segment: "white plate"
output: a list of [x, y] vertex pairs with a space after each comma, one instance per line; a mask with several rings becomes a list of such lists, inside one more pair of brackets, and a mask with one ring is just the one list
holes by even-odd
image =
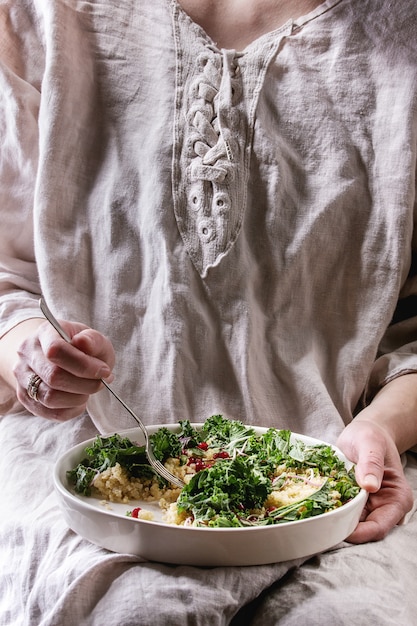
[[[200, 528], [169, 525], [160, 521], [139, 520], [126, 516], [126, 511], [138, 506], [155, 511], [155, 515], [161, 519], [157, 504], [133, 502], [126, 504], [104, 503], [97, 499], [76, 494], [67, 481], [66, 472], [76, 466], [85, 457], [84, 449], [95, 440], [91, 439], [72, 448], [57, 461], [54, 471], [54, 484], [65, 521], [72, 530], [93, 543], [114, 552], [134, 554], [151, 561], [199, 566], [240, 566], [266, 564], [304, 557], [325, 551], [342, 541], [356, 528], [368, 494], [363, 490], [352, 500], [341, 507], [324, 514], [302, 520], [275, 525], [246, 528]], [[143, 437], [139, 428], [118, 433], [141, 444]], [[319, 440], [296, 434], [291, 435], [308, 444], [323, 444]], [[169, 424], [149, 427], [150, 434], [163, 426], [177, 432], [178, 425]], [[334, 449], [347, 465], [351, 465], [339, 450]], [[262, 434], [267, 428], [254, 427], [255, 432]], [[192, 424], [196, 428], [201, 428], [202, 424]]]

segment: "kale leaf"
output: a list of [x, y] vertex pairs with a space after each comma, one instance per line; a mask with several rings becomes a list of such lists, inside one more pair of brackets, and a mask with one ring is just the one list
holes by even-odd
[[180, 456], [182, 447], [178, 435], [165, 427], [160, 427], [155, 433], [150, 436], [151, 445], [156, 458], [162, 462], [168, 459], [166, 458]]
[[220, 447], [230, 453], [235, 449], [242, 448], [249, 439], [256, 436], [253, 428], [245, 425], [242, 422], [225, 418], [221, 415], [213, 415], [206, 420], [203, 426], [203, 433], [208, 443], [213, 447]]
[[201, 432], [192, 427], [189, 420], [179, 420], [180, 427], [180, 431], [178, 435], [177, 435], [180, 441], [183, 448], [196, 448], [203, 440]]
[[206, 522], [210, 526], [241, 525], [236, 515], [236, 511], [242, 512], [262, 506], [271, 490], [271, 482], [259, 468], [251, 457], [238, 457], [234, 459], [225, 459], [194, 475], [190, 481], [183, 489], [177, 502], [178, 510], [189, 512], [197, 522]]
[[87, 447], [85, 451], [87, 457], [80, 462], [75, 468], [67, 472], [67, 477], [69, 481], [74, 487], [75, 491], [88, 496], [91, 492], [91, 485], [94, 478], [97, 474], [118, 463], [129, 471], [130, 475], [135, 476], [152, 477], [153, 472], [148, 463], [144, 446], [136, 446], [130, 439], [121, 437], [118, 433], [108, 437], [97, 436], [91, 446]]

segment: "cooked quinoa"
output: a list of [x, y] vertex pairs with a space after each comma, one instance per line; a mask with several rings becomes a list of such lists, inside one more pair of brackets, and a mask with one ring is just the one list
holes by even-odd
[[[126, 469], [118, 463], [116, 465], [105, 470], [97, 475], [92, 484], [92, 495], [103, 498], [107, 501], [128, 504], [133, 501], [150, 502], [157, 502], [164, 513], [163, 518], [166, 523], [177, 525], [186, 525], [192, 521], [188, 513], [183, 511], [178, 511], [176, 502], [182, 489], [175, 487], [162, 487], [156, 478], [148, 479], [130, 477]], [[262, 508], [254, 510], [253, 514], [260, 515], [264, 514], [266, 510], [292, 504], [310, 496], [320, 487], [323, 479], [308, 480], [308, 475], [299, 472], [298, 479], [294, 482], [295, 474], [286, 482], [278, 488], [271, 491]], [[187, 483], [196, 472], [195, 466], [181, 465], [179, 459], [170, 457], [165, 464], [168, 469]], [[145, 509], [140, 509], [136, 517], [140, 519], [153, 520], [153, 514]], [[334, 495], [335, 501], [341, 496], [336, 491]], [[212, 461], [213, 450], [206, 457]], [[277, 477], [281, 474], [278, 470]]]
[[103, 498], [111, 502], [128, 503], [133, 500], [140, 500], [146, 502], [153, 502], [163, 499], [169, 502], [175, 501], [178, 497], [180, 490], [179, 488], [161, 488], [156, 478], [152, 479], [148, 479], [129, 477], [127, 470], [122, 467], [118, 462], [116, 465], [105, 470], [97, 475], [92, 484], [92, 495]]
[[[91, 495], [110, 502], [128, 504], [133, 501], [150, 502], [158, 502], [160, 507], [164, 512], [164, 521], [171, 524], [183, 525], [188, 515], [178, 513], [175, 503], [182, 489], [175, 487], [161, 487], [157, 478], [148, 479], [131, 477], [126, 469], [116, 462], [116, 465], [107, 469], [95, 476], [91, 488]], [[181, 466], [178, 458], [169, 458], [165, 464], [169, 471], [187, 483], [195, 473], [195, 469], [188, 466]], [[153, 512], [141, 508], [136, 517], [139, 519], [154, 520]]]

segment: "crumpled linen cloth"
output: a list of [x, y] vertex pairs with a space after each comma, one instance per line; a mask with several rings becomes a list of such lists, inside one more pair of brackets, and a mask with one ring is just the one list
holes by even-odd
[[[413, 626], [417, 623], [416, 565], [417, 556], [417, 515], [412, 515], [407, 524], [396, 527], [383, 542], [354, 546], [345, 542], [326, 553], [309, 559], [264, 566], [231, 568], [202, 568], [145, 562], [132, 555], [111, 553], [88, 542], [70, 530], [63, 521], [52, 484], [52, 473], [55, 460], [71, 446], [95, 435], [96, 431], [88, 416], [61, 424], [17, 412], [0, 419], [0, 474], [2, 481], [0, 536], [0, 626], [11, 626], [212, 626], [320, 625]], [[406, 471], [417, 496], [417, 461], [410, 455]]]

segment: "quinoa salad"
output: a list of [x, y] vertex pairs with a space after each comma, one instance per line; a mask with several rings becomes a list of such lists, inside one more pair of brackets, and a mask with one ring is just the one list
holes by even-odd
[[185, 485], [182, 489], [168, 483], [154, 472], [146, 459], [145, 447], [117, 434], [107, 437], [97, 436], [92, 445], [85, 449], [85, 458], [67, 474], [69, 482], [77, 493], [100, 499], [105, 502], [126, 503], [126, 515], [143, 520], [153, 520], [154, 514], [146, 508], [148, 502], [157, 502], [163, 513], [163, 521], [168, 524], [203, 527], [249, 527], [296, 521], [324, 513], [341, 506], [356, 496], [361, 491], [354, 478], [354, 468], [348, 469], [329, 444], [309, 445], [292, 436], [291, 431], [270, 428], [261, 434], [239, 421], [228, 419], [220, 415], [213, 415], [198, 429], [187, 420], [180, 421], [176, 432], [165, 427], [159, 428], [151, 437], [154, 454], [171, 472], [183, 480]]

